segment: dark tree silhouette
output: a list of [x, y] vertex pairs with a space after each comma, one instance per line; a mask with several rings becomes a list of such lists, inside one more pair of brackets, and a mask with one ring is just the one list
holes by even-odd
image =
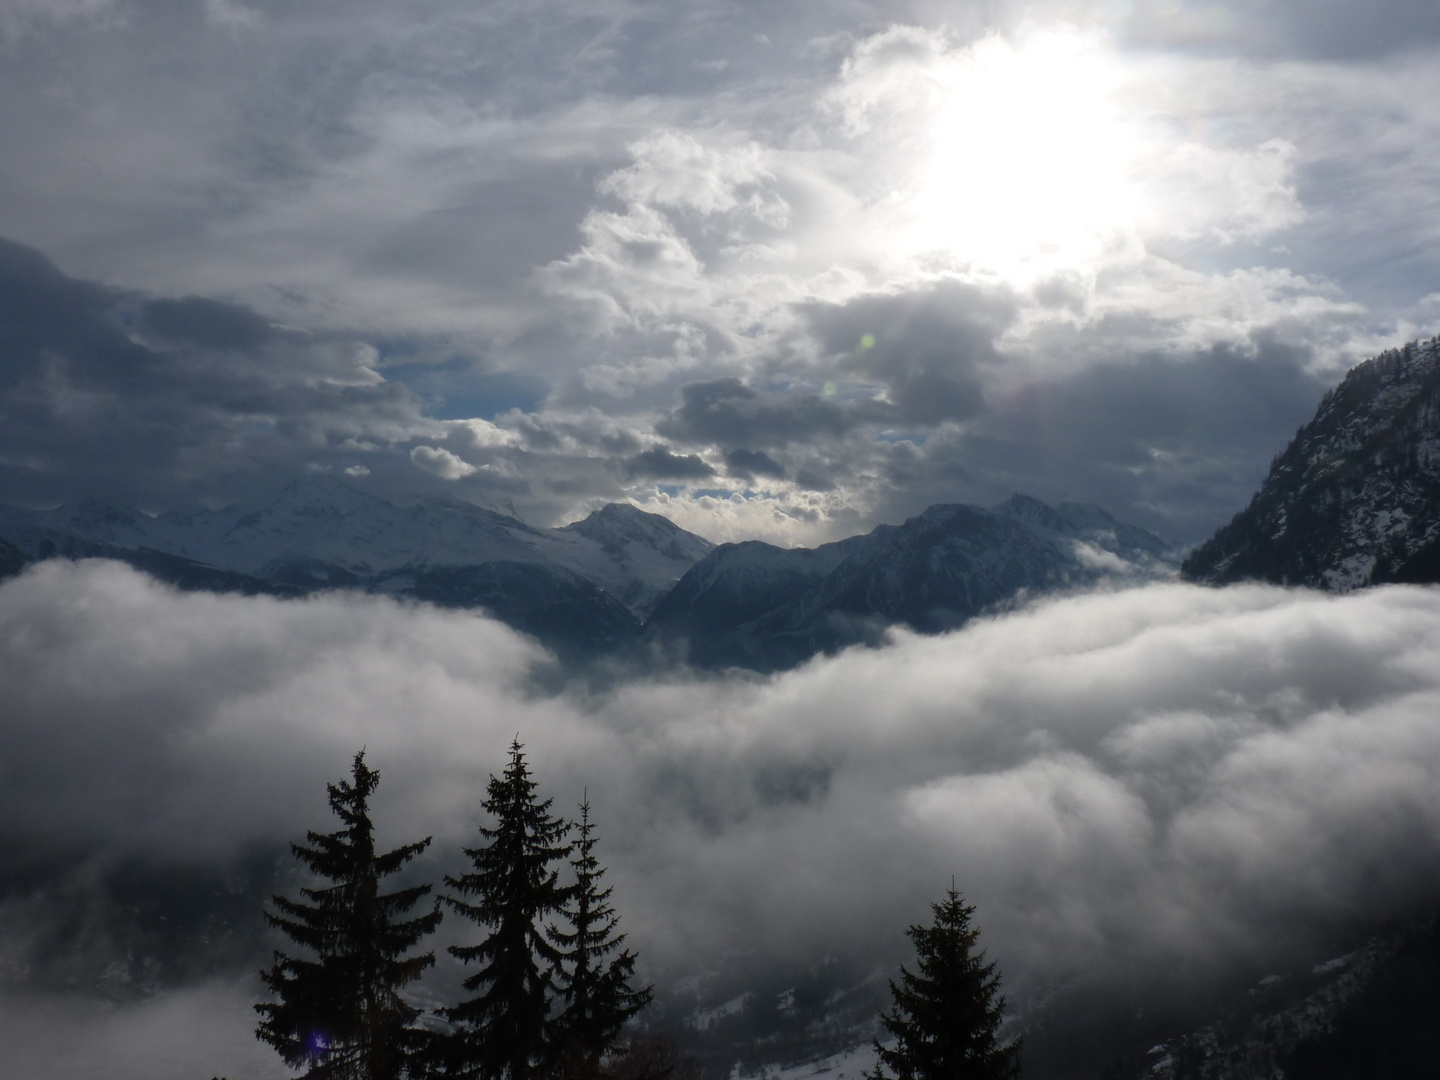
[[423, 1032], [411, 1026], [419, 1014], [398, 993], [434, 962], [433, 953], [406, 955], [440, 923], [439, 908], [413, 919], [402, 919], [431, 889], [425, 884], [382, 894], [379, 884], [429, 846], [430, 838], [377, 855], [367, 804], [380, 776], [365, 765], [363, 751], [354, 756], [351, 780], [327, 785], [330, 807], [344, 824], [336, 833], [307, 832], [308, 847], [292, 844], [293, 855], [330, 885], [301, 888], [302, 901], [272, 897], [276, 913], [265, 913], [268, 922], [315, 956], [312, 960], [275, 953], [275, 965], [259, 974], [278, 1000], [254, 1006], [263, 1017], [256, 1036], [276, 1049], [289, 1067], [305, 1069], [308, 1080], [391, 1080], [416, 1073]]
[[542, 919], [560, 910], [565, 898], [553, 865], [571, 851], [564, 838], [569, 826], [549, 813], [552, 800], [539, 801], [517, 737], [510, 750], [510, 762], [501, 777], [491, 776], [482, 808], [496, 819], [494, 828], [479, 828], [486, 845], [466, 851], [474, 870], [444, 882], [471, 902], [449, 895], [442, 899], [456, 912], [492, 930], [480, 944], [448, 949], [463, 962], [484, 965], [462, 984], [476, 995], [441, 1012], [454, 1028], [442, 1047], [441, 1066], [447, 1075], [496, 1080], [529, 1080], [550, 1056], [553, 1042], [550, 1011], [555, 992], [552, 973], [562, 957], [545, 937]]
[[931, 905], [935, 921], [929, 926], [912, 925], [906, 932], [916, 947], [918, 967], [914, 974], [902, 967], [899, 985], [891, 980], [892, 1008], [880, 1016], [882, 1026], [896, 1041], [891, 1048], [875, 1043], [880, 1059], [869, 1080], [978, 1080], [1011, 1080], [1019, 1075], [1019, 1043], [1002, 1045], [996, 1037], [1005, 1000], [998, 994], [1000, 981], [994, 962], [984, 963], [984, 954], [975, 949], [978, 933], [970, 924], [973, 907], [966, 905], [952, 885], [942, 902]]
[[633, 988], [635, 954], [621, 948], [626, 936], [617, 930], [619, 919], [609, 901], [612, 889], [599, 886], [605, 872], [592, 852], [597, 840], [589, 815], [588, 795], [580, 805], [581, 813], [571, 863], [576, 879], [564, 892], [565, 902], [561, 912], [572, 927], [566, 932], [552, 924], [548, 932], [563, 956], [554, 976], [564, 1006], [556, 1021], [556, 1064], [565, 1077], [597, 1076], [603, 1055], [614, 1045], [625, 1023], [649, 1003], [653, 995], [652, 987]]

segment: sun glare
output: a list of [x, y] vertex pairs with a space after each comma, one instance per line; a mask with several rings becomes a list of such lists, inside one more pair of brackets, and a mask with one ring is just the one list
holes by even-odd
[[1131, 139], [1112, 99], [1119, 72], [1095, 40], [1070, 30], [1034, 34], [1014, 44], [996, 35], [981, 40], [960, 54], [943, 74], [943, 103], [933, 116], [920, 183], [909, 205], [914, 249], [945, 252], [964, 263], [1011, 278], [1036, 277], [1090, 260], [1123, 235], [1134, 208], [1134, 195], [1126, 176]]

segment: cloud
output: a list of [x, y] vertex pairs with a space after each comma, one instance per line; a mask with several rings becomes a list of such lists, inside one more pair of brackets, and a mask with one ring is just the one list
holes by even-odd
[[[1210, 439], [1193, 429], [1121, 447], [1059, 431], [1065, 459], [1032, 442], [1007, 466], [986, 456], [1018, 431], [1044, 428], [1011, 408], [1024, 395], [1094, 403], [1069, 380], [1091, 368], [1157, 385], [1185, 358], [1297, 349], [1322, 382], [1371, 352], [1432, 330], [1420, 283], [1436, 277], [1435, 67], [1421, 7], [1387, 3], [1363, 37], [1415, 46], [1375, 64], [1378, 44], [1322, 50], [1294, 35], [1340, 38], [1291, 3], [1237, 11], [1189, 4], [1082, 11], [1061, 4], [954, 11], [872, 4], [817, 10], [552, 8], [541, 38], [524, 7], [435, 1], [425, 18], [369, 0], [333, 5], [21, 2], [6, 6], [0, 22], [46, 47], [17, 49], [0, 75], [0, 142], [17, 148], [0, 184], [0, 230], [39, 246], [67, 269], [18, 314], [39, 351], [5, 364], [37, 374], [0, 407], [25, 419], [0, 439], [0, 498], [42, 504], [99, 492], [151, 506], [248, 496], [304, 469], [369, 470], [365, 485], [395, 493], [429, 490], [511, 505], [538, 525], [567, 519], [604, 499], [655, 499], [657, 475], [634, 456], [662, 440], [676, 456], [768, 455], [732, 478], [781, 506], [746, 511], [688, 496], [686, 519], [719, 536], [750, 520], [782, 542], [830, 540], [945, 500], [991, 501], [1017, 488], [1050, 497], [1093, 499], [1188, 539], [1223, 523], [1293, 427], [1288, 403], [1245, 439]], [[475, 467], [454, 480], [415, 465], [421, 444]], [[491, 421], [490, 444], [472, 447], [454, 421]], [[63, 299], [70, 313], [39, 330], [38, 313]]]
[[421, 445], [412, 449], [410, 456], [417, 466], [446, 480], [457, 480], [473, 474], [477, 471], [477, 467], [465, 461], [455, 454], [447, 450], [426, 445]]
[[784, 468], [766, 453], [742, 448], [737, 448], [726, 453], [725, 460], [728, 471], [738, 476], [757, 476], [781, 479], [785, 476]]
[[840, 304], [806, 306], [805, 313], [826, 352], [845, 358], [841, 366], [884, 382], [900, 422], [929, 424], [969, 418], [985, 408], [977, 367], [1000, 362], [994, 341], [1015, 318], [1013, 299], [1004, 292], [955, 281], [943, 281], [927, 288], [890, 295], [868, 295]]
[[1215, 348], [1195, 354], [1135, 363], [1101, 363], [1067, 376], [1042, 379], [993, 395], [989, 411], [952, 438], [933, 439], [926, 445], [937, 472], [941, 461], [963, 462], [971, 482], [997, 499], [1014, 489], [1045, 499], [1070, 499], [1100, 504], [1122, 519], [1154, 528], [1178, 541], [1195, 542], [1209, 536], [1214, 524], [1244, 504], [1263, 477], [1269, 459], [1313, 413], [1325, 383], [1308, 370], [1313, 353], [1263, 338], [1249, 349]]
[[653, 447], [627, 458], [624, 464], [625, 469], [629, 476], [660, 479], [697, 480], [715, 476], [715, 469], [696, 454], [678, 455], [663, 447]]
[[1019, 998], [1086, 970], [1157, 974], [1178, 963], [1202, 971], [1395, 910], [1440, 888], [1440, 677], [1440, 593], [1422, 588], [1384, 588], [1341, 598], [1257, 587], [1209, 590], [1176, 584], [1054, 601], [934, 639], [900, 635], [884, 650], [851, 652], [778, 677], [623, 682], [598, 696], [534, 691], [544, 655], [513, 633], [480, 617], [341, 594], [298, 601], [174, 594], [113, 563], [46, 564], [0, 588], [0, 655], [7, 750], [0, 808], [16, 841], [222, 866], [258, 842], [275, 844], [326, 821], [322, 790], [361, 744], [385, 778], [375, 809], [386, 840], [434, 833], [442, 864], [472, 833], [484, 780], [519, 730], [547, 794], [568, 805], [588, 786], [625, 921], [650, 976], [667, 981], [711, 969], [737, 947], [797, 965], [837, 949], [872, 962], [893, 962], [903, 926], [919, 917], [953, 872], [979, 909], [980, 926]]
[[1136, 5], [1121, 25], [1137, 43], [1212, 48], [1222, 45], [1247, 54], [1282, 58], [1367, 59], [1410, 51], [1440, 41], [1440, 14], [1421, 0], [1380, 0], [1363, 15], [1341, 0], [1320, 0], [1316, 3], [1283, 0], [1258, 5], [1218, 5], [1201, 2]]
[[0, 37], [12, 43], [31, 35], [37, 35], [72, 22], [102, 24], [112, 15], [116, 4], [115, 0], [7, 0], [0, 8]]
[[355, 339], [279, 330], [249, 309], [202, 298], [150, 299], [67, 277], [33, 249], [0, 240], [0, 356], [0, 407], [10, 419], [0, 434], [0, 500], [54, 502], [102, 492], [112, 498], [163, 506], [187, 499], [229, 497], [268, 476], [291, 476], [303, 466], [340, 467], [374, 463], [374, 450], [444, 430], [422, 415], [414, 397], [400, 384], [387, 382], [375, 369], [378, 353]]
[[[848, 407], [811, 392], [764, 396], [733, 377], [682, 386], [680, 408], [656, 421], [660, 433], [679, 440], [734, 446], [738, 444], [774, 448], [794, 442], [811, 442], [824, 437], [842, 435], [867, 418], [865, 407]], [[883, 410], [870, 409], [870, 416], [883, 415]]]
[[761, 146], [754, 143], [724, 149], [706, 146], [686, 132], [661, 130], [629, 146], [632, 164], [607, 176], [599, 186], [600, 191], [629, 203], [688, 209], [707, 215], [733, 211], [744, 206], [757, 218], [778, 227], [785, 225], [788, 214], [784, 202], [759, 190], [760, 182], [774, 178], [765, 164]]
[[0, 1037], [6, 1048], [6, 1066], [13, 1076], [42, 1080], [103, 1076], [117, 1080], [183, 1080], [199, 1075], [229, 1075], [281, 1080], [292, 1075], [275, 1054], [253, 1038], [254, 1013], [251, 1006], [257, 987], [249, 981], [226, 980], [119, 1006], [67, 996], [0, 996]]
[[142, 308], [142, 319], [144, 327], [163, 338], [205, 348], [228, 350], [250, 350], [264, 346], [273, 334], [270, 325], [256, 313], [245, 308], [200, 297], [188, 297], [180, 299], [163, 299], [146, 302]]
[[[0, 436], [0, 500], [43, 503], [95, 494], [152, 507], [251, 496], [302, 468], [341, 472], [384, 491], [453, 483], [464, 497], [515, 501], [519, 513], [539, 523], [567, 519], [597, 499], [654, 498], [654, 481], [711, 479], [718, 474], [699, 453], [726, 455], [738, 484], [763, 479], [772, 505], [747, 516], [712, 500], [681, 514], [701, 534], [742, 538], [741, 520], [786, 544], [824, 542], [915, 513], [934, 502], [998, 501], [1017, 489], [1048, 499], [1084, 499], [1183, 539], [1198, 539], [1233, 512], [1324, 388], [1306, 372], [1333, 343], [1336, 305], [1313, 307], [1303, 334], [1253, 331], [1280, 317], [1285, 301], [1266, 299], [1268, 276], [1244, 274], [1227, 287], [1238, 312], [1223, 327], [1237, 345], [1191, 356], [1146, 355], [1118, 363], [1094, 358], [1175, 336], [1162, 321], [1115, 310], [1088, 325], [1032, 330], [1030, 346], [1015, 343], [1017, 293], [950, 280], [834, 303], [811, 301], [791, 309], [804, 321], [768, 359], [775, 376], [755, 386], [733, 375], [680, 384], [678, 407], [626, 416], [547, 403], [537, 382], [496, 374], [434, 342], [423, 347], [281, 328], [247, 307], [200, 297], [150, 298], [69, 278], [31, 248], [7, 246], [0, 301], [12, 313], [3, 349], [13, 359], [0, 383], [0, 397], [19, 419]], [[463, 404], [466, 385], [477, 391], [467, 400], [493, 416], [438, 420], [425, 414], [426, 402]], [[659, 386], [675, 383], [679, 369], [656, 360]], [[498, 411], [509, 395], [522, 395], [529, 410]], [[1184, 333], [1201, 342], [1220, 330], [1197, 325]], [[1276, 286], [1303, 297], [1307, 285], [1287, 278]], [[1051, 355], [1067, 356], [1076, 371], [1055, 370]], [[658, 434], [675, 446], [644, 449]], [[814, 391], [817, 373], [835, 376]]]

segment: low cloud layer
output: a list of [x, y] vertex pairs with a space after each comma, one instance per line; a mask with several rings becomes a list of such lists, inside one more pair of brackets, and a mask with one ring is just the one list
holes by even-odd
[[471, 615], [341, 595], [294, 601], [175, 594], [116, 564], [45, 564], [0, 588], [0, 681], [7, 752], [0, 771], [0, 810], [12, 839], [142, 860], [227, 866], [258, 843], [279, 843], [328, 824], [323, 792], [361, 745], [384, 777], [374, 810], [383, 835], [396, 842], [435, 833], [438, 869], [474, 834], [484, 782], [518, 731], [545, 792], [567, 808], [588, 788], [620, 909], [646, 971], [663, 989], [747, 954], [801, 966], [831, 952], [888, 967], [904, 957], [902, 932], [956, 876], [1018, 1001], [1080, 972], [1128, 979], [1173, 970], [1212, 971], [1396, 911], [1440, 889], [1440, 592], [1396, 587], [1340, 597], [1256, 587], [1210, 590], [1174, 584], [1053, 601], [937, 638], [908, 637], [776, 677], [631, 682], [604, 692], [537, 690], [543, 654], [505, 628]]
[[293, 1076], [274, 1053], [251, 1037], [253, 986], [228, 979], [122, 1007], [65, 997], [0, 995], [0, 1045], [4, 1045], [6, 1074], [27, 1080], [104, 1077], [110, 1080], [187, 1080], [221, 1071], [250, 1080], [280, 1080]]

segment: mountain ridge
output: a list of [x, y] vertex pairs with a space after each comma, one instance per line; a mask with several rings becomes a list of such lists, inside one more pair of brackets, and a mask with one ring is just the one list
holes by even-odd
[[1273, 460], [1270, 470], [1248, 505], [1185, 559], [1180, 573], [1190, 580], [1211, 584], [1258, 580], [1344, 592], [1382, 582], [1430, 582], [1440, 580], [1440, 337], [1385, 352], [1356, 366], [1322, 399], [1315, 416]]
[[1067, 503], [1057, 509], [1018, 493], [991, 510], [964, 504], [937, 504], [897, 525], [880, 525], [869, 533], [811, 549], [782, 549], [756, 541], [717, 547], [684, 575], [646, 622], [645, 637], [652, 642], [667, 638], [684, 640], [689, 660], [701, 667], [737, 666], [760, 671], [780, 670], [850, 645], [879, 643], [889, 626], [901, 624], [926, 634], [953, 629], [975, 615], [1020, 596], [1092, 585], [1103, 579], [1149, 580], [1171, 575], [1177, 563], [1171, 548], [1157, 536], [1119, 522], [1099, 507]]
[[1020, 494], [993, 508], [940, 503], [905, 521], [813, 548], [780, 548], [757, 540], [718, 546], [634, 505], [610, 504], [558, 529], [539, 529], [500, 512], [445, 497], [390, 501], [328, 478], [310, 478], [288, 485], [260, 505], [174, 509], [155, 515], [89, 498], [45, 512], [0, 507], [0, 569], [53, 556], [117, 558], [182, 588], [292, 596], [340, 588], [406, 597], [453, 608], [479, 608], [556, 650], [563, 659], [660, 657], [710, 668], [736, 666], [764, 672], [792, 667], [821, 652], [880, 642], [892, 624], [931, 634], [954, 628], [975, 615], [1023, 596], [1091, 585], [1103, 580], [1148, 580], [1171, 574], [1176, 562], [1166, 542], [1091, 505], [1064, 503], [1055, 508]]

